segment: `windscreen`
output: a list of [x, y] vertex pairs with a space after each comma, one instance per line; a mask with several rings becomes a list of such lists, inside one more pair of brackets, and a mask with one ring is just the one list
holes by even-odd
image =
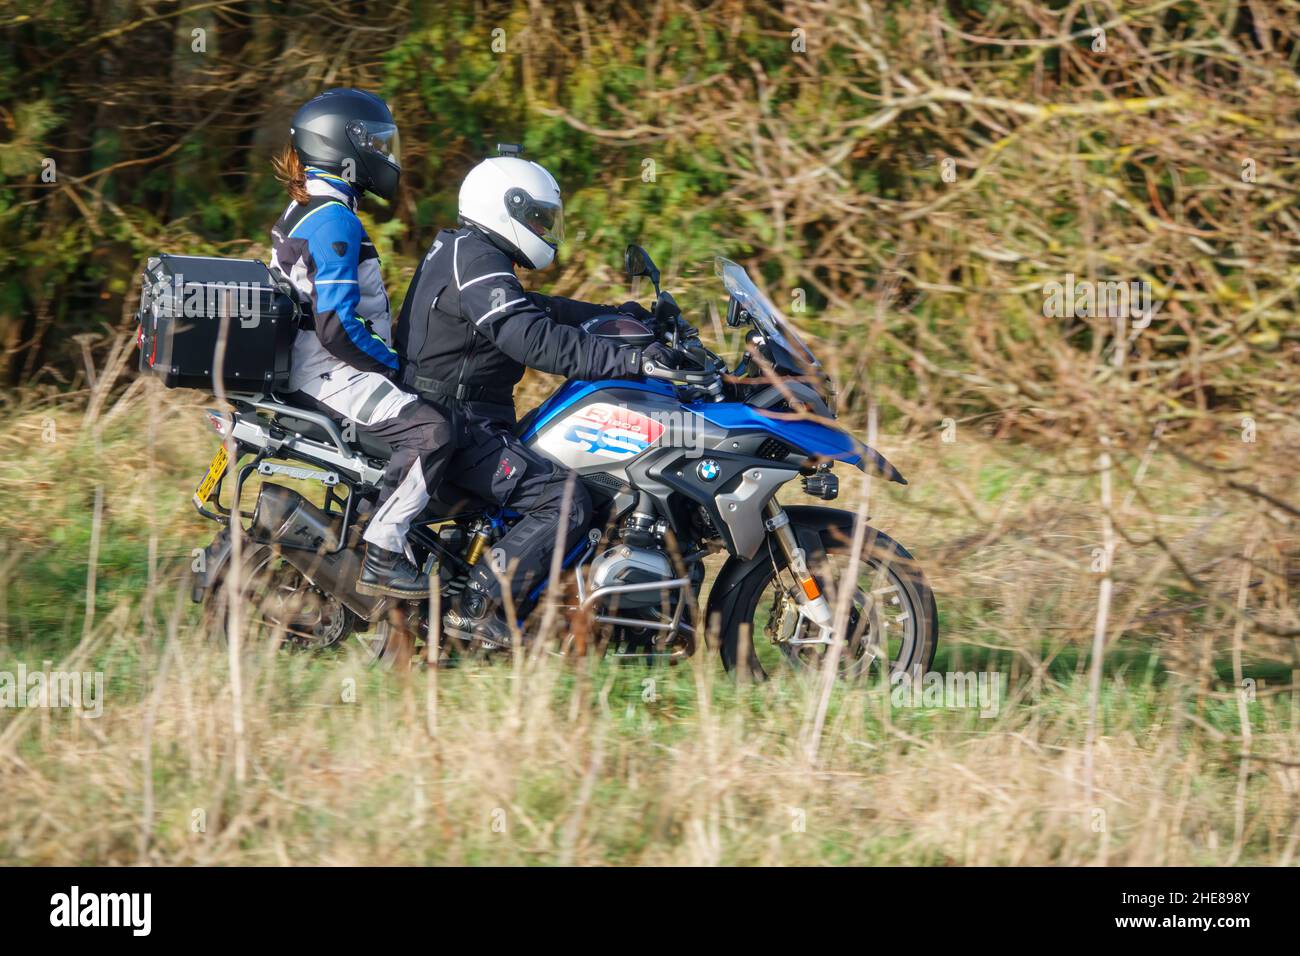
[[753, 282], [743, 267], [725, 257], [716, 257], [715, 262], [715, 271], [722, 279], [727, 292], [746, 311], [752, 316], [759, 331], [769, 339], [782, 348], [796, 361], [810, 370], [820, 369], [820, 364], [802, 341], [792, 324], [788, 322]]

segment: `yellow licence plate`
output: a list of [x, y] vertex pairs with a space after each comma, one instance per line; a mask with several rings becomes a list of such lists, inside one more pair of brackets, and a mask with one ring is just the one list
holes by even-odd
[[223, 443], [219, 448], [211, 463], [205, 476], [194, 494], [194, 501], [200, 509], [205, 506], [217, 483], [226, 470], [229, 458], [225, 445]]

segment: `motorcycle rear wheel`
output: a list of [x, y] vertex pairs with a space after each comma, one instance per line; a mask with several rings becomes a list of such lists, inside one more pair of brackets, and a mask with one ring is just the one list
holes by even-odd
[[239, 617], [243, 644], [252, 647], [270, 639], [301, 650], [318, 651], [337, 645], [353, 632], [358, 620], [338, 599], [318, 589], [271, 546], [246, 543], [237, 579], [228, 568], [206, 601], [204, 620], [206, 630], [223, 643], [228, 639], [229, 613], [232, 599]]

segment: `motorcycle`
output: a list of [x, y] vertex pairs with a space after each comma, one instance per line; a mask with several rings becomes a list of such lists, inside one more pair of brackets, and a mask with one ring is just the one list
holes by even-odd
[[[895, 670], [929, 669], [938, 639], [936, 601], [917, 563], [904, 547], [850, 512], [821, 505], [780, 505], [775, 493], [797, 478], [807, 496], [827, 503], [838, 496], [837, 463], [906, 485], [895, 466], [837, 426], [828, 381], [817, 359], [740, 265], [719, 257], [715, 268], [728, 294], [727, 325], [744, 331], [745, 354], [734, 370], [700, 342], [645, 250], [633, 244], [624, 257], [628, 277], [649, 277], [657, 295], [648, 323], [622, 315], [600, 316], [583, 324], [588, 332], [640, 347], [659, 340], [674, 351], [677, 369], [648, 364], [640, 380], [568, 381], [517, 424], [520, 441], [576, 475], [590, 493], [598, 518], [589, 534], [560, 558], [567, 587], [560, 603], [614, 657], [673, 661], [693, 655], [701, 627], [715, 638], [725, 668], [761, 679], [781, 664], [816, 669], [838, 643], [840, 673], [857, 677], [879, 662]], [[413, 602], [358, 593], [362, 529], [389, 453], [385, 445], [265, 391], [227, 394], [232, 411], [206, 411], [223, 443], [194, 496], [198, 513], [224, 525], [195, 564], [193, 597], [222, 622], [232, 602], [293, 644], [320, 650], [356, 634], [379, 662], [401, 655], [404, 642], [425, 640], [432, 601]], [[429, 572], [444, 611], [476, 562], [491, 559], [492, 545], [519, 515], [462, 497], [441, 488], [410, 534], [410, 550]], [[514, 611], [526, 631], [552, 584], [543, 580]], [[251, 514], [239, 506], [245, 483], [255, 473], [262, 482]], [[240, 574], [231, 575], [231, 521], [242, 527]], [[319, 489], [319, 504], [276, 480], [302, 480]], [[705, 559], [721, 551], [727, 554], [707, 590]], [[447, 640], [446, 653], [505, 649]], [[230, 504], [222, 504], [224, 486], [234, 484]]]

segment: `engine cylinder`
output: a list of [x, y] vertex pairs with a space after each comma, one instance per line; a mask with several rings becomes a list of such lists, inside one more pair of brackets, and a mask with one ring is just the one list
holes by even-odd
[[[639, 584], [672, 579], [674, 575], [668, 557], [662, 550], [634, 547], [624, 544], [607, 549], [594, 563], [591, 575], [592, 590], [614, 585]], [[647, 590], [611, 595], [605, 603], [612, 608], [616, 606], [623, 609], [659, 607], [665, 599], [665, 590]]]

